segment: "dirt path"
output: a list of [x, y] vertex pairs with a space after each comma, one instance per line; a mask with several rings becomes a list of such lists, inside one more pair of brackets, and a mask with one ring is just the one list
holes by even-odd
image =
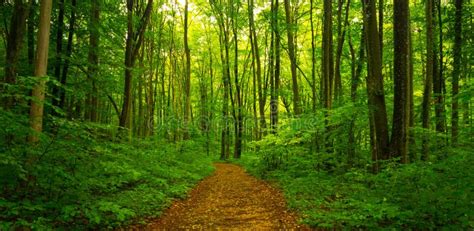
[[146, 227], [145, 230], [168, 230], [185, 229], [218, 230], [225, 229], [240, 230], [244, 229], [261, 230], [307, 230], [307, 228], [297, 224], [295, 215], [287, 210], [285, 201], [281, 192], [273, 188], [265, 182], [248, 175], [241, 167], [231, 164], [217, 163], [215, 173], [202, 181], [192, 191], [187, 199], [175, 202], [163, 215], [163, 216]]

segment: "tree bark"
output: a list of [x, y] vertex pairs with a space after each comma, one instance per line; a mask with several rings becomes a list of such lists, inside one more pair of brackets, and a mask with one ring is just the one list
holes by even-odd
[[278, 18], [279, 4], [278, 0], [274, 0], [276, 1], [272, 5], [272, 20], [271, 24], [272, 28], [271, 44], [272, 46], [271, 50], [272, 54], [271, 59], [272, 64], [271, 65], [272, 68], [270, 78], [271, 91], [270, 112], [270, 117], [272, 133], [277, 133], [279, 108], [278, 106], [279, 102], [279, 92], [280, 72], [280, 68], [281, 59], [280, 52], [280, 42], [279, 22]]
[[[425, 79], [423, 99], [422, 106], [422, 127], [427, 130], [430, 129], [430, 120], [431, 102], [431, 98], [432, 84], [434, 72], [434, 46], [433, 39], [434, 41], [433, 30], [433, 0], [426, 0], [425, 5], [426, 29], [426, 64]], [[424, 134], [422, 141], [422, 160], [428, 160], [429, 154], [429, 134]]]
[[290, 7], [290, 3], [289, 0], [284, 0], [287, 29], [288, 49], [289, 53], [289, 57], [291, 65], [290, 69], [291, 69], [292, 82], [293, 100], [293, 106], [294, 114], [297, 116], [302, 113], [300, 102], [299, 90], [297, 76], [296, 67], [297, 69], [295, 50], [294, 36], [293, 33], [294, 28], [292, 14]]
[[50, 31], [50, 24], [52, 4], [52, 0], [42, 0], [41, 2], [39, 27], [37, 45], [37, 51], [35, 61], [35, 71], [34, 75], [38, 79], [32, 90], [32, 97], [33, 99], [31, 103], [29, 120], [32, 131], [28, 137], [28, 141], [33, 144], [39, 142], [39, 133], [42, 133], [43, 123], [44, 101], [47, 70], [48, 60], [48, 54]]
[[[64, 20], [65, 2], [64, 0], [59, 0], [58, 4], [59, 10], [57, 20], [56, 44], [56, 50], [55, 57], [56, 55], [55, 66], [54, 75], [57, 81], [60, 82], [61, 78], [61, 70], [62, 62], [63, 50], [62, 46], [63, 42]], [[53, 89], [53, 97], [52, 104], [57, 107], [59, 106], [60, 100], [59, 101], [60, 93], [60, 86], [54, 86]], [[53, 109], [53, 114], [57, 116], [58, 115], [60, 115], [54, 110]]]
[[399, 0], [394, 2], [394, 16], [393, 20], [394, 32], [394, 67], [396, 67], [394, 70], [394, 101], [393, 120], [391, 144], [391, 153], [392, 157], [400, 157], [402, 163], [408, 163], [408, 137], [408, 125], [407, 116], [408, 112], [407, 107], [408, 101], [407, 97], [408, 88], [407, 84], [408, 80], [409, 62], [408, 58], [409, 54], [409, 4], [409, 0]]
[[[16, 84], [17, 69], [18, 61], [20, 54], [23, 42], [24, 35], [26, 31], [26, 19], [28, 18], [30, 5], [31, 3], [27, 3], [23, 0], [14, 0], [14, 7], [10, 23], [9, 33], [7, 35], [7, 41], [5, 57], [5, 83], [8, 85], [12, 85]], [[12, 96], [8, 96], [3, 99], [2, 98], [4, 109], [9, 110], [15, 103], [16, 99]], [[2, 86], [1, 91], [8, 92], [8, 86]]]
[[[367, 88], [368, 96], [369, 117], [371, 121], [371, 130], [372, 160], [377, 167], [377, 161], [381, 159], [388, 159], [389, 157], [388, 146], [389, 142], [387, 117], [384, 91], [382, 75], [382, 67], [381, 63], [382, 59], [380, 49], [379, 32], [378, 34], [375, 6], [375, 0], [364, 0], [364, 17], [366, 36], [366, 42], [368, 66]], [[374, 171], [378, 171], [378, 168], [374, 166]]]
[[461, 75], [462, 59], [462, 22], [463, 4], [463, 0], [455, 0], [455, 10], [454, 33], [453, 62], [452, 85], [452, 100], [451, 127], [451, 131], [452, 145], [456, 146], [458, 142], [459, 110], [458, 112], [459, 102], [458, 96], [459, 92], [459, 80]]
[[100, 11], [99, 0], [92, 0], [91, 14], [90, 18], [89, 27], [89, 44], [88, 59], [89, 63], [88, 70], [90, 77], [92, 88], [92, 93], [90, 96], [90, 103], [92, 104], [87, 106], [90, 108], [90, 116], [89, 120], [92, 122], [98, 122], [98, 113], [97, 115], [98, 107], [98, 97], [97, 80], [99, 60], [99, 38], [100, 34], [99, 31]]
[[329, 110], [332, 106], [333, 85], [334, 69], [333, 55], [332, 20], [332, 0], [324, 0], [324, 17], [323, 15], [324, 20], [322, 50], [322, 61], [323, 87], [324, 95], [323, 100], [325, 109]]
[[188, 31], [189, 27], [188, 22], [188, 0], [185, 1], [184, 18], [184, 46], [186, 62], [185, 67], [185, 82], [184, 86], [185, 94], [184, 119], [184, 130], [183, 139], [190, 139], [189, 129], [191, 105], [191, 59], [189, 46], [188, 41]]
[[148, 23], [151, 13], [153, 4], [153, 0], [148, 0], [147, 6], [138, 26], [136, 31], [134, 31], [133, 21], [134, 13], [134, 0], [127, 0], [127, 16], [128, 20], [127, 27], [126, 50], [125, 53], [125, 76], [124, 99], [122, 107], [122, 112], [120, 117], [119, 126], [123, 128], [131, 129], [131, 125], [130, 121], [132, 96], [132, 78], [133, 76], [132, 71], [139, 49], [143, 42], [144, 33]]
[[315, 53], [316, 47], [314, 22], [313, 17], [313, 10], [314, 0], [310, 0], [310, 16], [311, 36], [311, 74], [312, 84], [311, 88], [312, 92], [312, 108], [313, 112], [316, 112], [317, 104], [317, 99], [316, 101], [317, 96], [316, 89], [316, 55]]
[[345, 40], [346, 28], [348, 24], [348, 20], [350, 5], [350, 0], [347, 0], [344, 15], [344, 19], [342, 19], [342, 15], [343, 7], [344, 0], [338, 0], [338, 35], [336, 52], [335, 69], [335, 76], [334, 95], [335, 101], [339, 100], [342, 96], [342, 92], [341, 67], [341, 61], [343, 49], [344, 42]]

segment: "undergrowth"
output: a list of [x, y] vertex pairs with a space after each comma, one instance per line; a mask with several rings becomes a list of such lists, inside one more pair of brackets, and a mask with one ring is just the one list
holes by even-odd
[[417, 161], [402, 165], [395, 161], [385, 163], [382, 171], [377, 174], [372, 174], [368, 151], [359, 151], [355, 160], [349, 161], [345, 153], [335, 151], [345, 149], [343, 141], [336, 142], [331, 153], [317, 151], [314, 147], [313, 132], [293, 129], [288, 126], [281, 128], [278, 135], [270, 135], [252, 144], [250, 151], [242, 155], [242, 159], [237, 161], [251, 174], [264, 179], [276, 181], [285, 193], [289, 207], [299, 212], [304, 223], [312, 227], [332, 229], [353, 229], [376, 230], [380, 229], [399, 230], [466, 230], [474, 228], [474, 173], [473, 169], [474, 159], [472, 145], [466, 144], [456, 148], [446, 146], [432, 152], [432, 162]]
[[[41, 143], [34, 147], [11, 140], [9, 144], [3, 143], [0, 149], [0, 220], [0, 230], [8, 230], [26, 227], [36, 230], [108, 229], [140, 222], [145, 218], [157, 217], [163, 209], [171, 203], [172, 199], [185, 197], [187, 193], [198, 181], [212, 172], [211, 160], [205, 153], [200, 143], [193, 141], [170, 143], [158, 140], [135, 140], [131, 141], [109, 140], [109, 132], [116, 129], [101, 125], [58, 120], [54, 130], [49, 131], [49, 136], [43, 136]], [[4, 134], [9, 131], [3, 130]]]

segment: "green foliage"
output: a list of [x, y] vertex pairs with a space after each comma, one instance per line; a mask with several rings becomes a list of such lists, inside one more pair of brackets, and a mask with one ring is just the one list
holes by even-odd
[[0, 180], [2, 187], [0, 193], [0, 229], [7, 230], [12, 228], [27, 227], [35, 229], [84, 229], [111, 228], [140, 221], [140, 219], [159, 216], [161, 211], [169, 205], [172, 198], [183, 198], [194, 184], [212, 171], [211, 160], [200, 150], [203, 145], [190, 141], [174, 145], [156, 140], [135, 140], [131, 143], [113, 142], [105, 139], [115, 128], [101, 125], [60, 120], [54, 120], [54, 135], [44, 138], [42, 142], [35, 147], [18, 144], [2, 150], [0, 154]]
[[[394, 161], [384, 163], [385, 168], [378, 174], [370, 173], [370, 163], [367, 159], [358, 160], [358, 165], [349, 165], [341, 152], [335, 153], [312, 149], [314, 139], [311, 135], [317, 134], [317, 126], [306, 130], [283, 126], [277, 135], [270, 135], [259, 141], [254, 143], [253, 151], [245, 154], [239, 162], [252, 174], [271, 180], [276, 180], [285, 193], [290, 207], [300, 212], [303, 222], [313, 227], [337, 229], [390, 229], [394, 230], [407, 229], [423, 230], [430, 229], [463, 230], [474, 227], [474, 212], [471, 205], [474, 200], [474, 172], [472, 166], [474, 159], [472, 145], [455, 148], [440, 145], [432, 153], [432, 160], [437, 162], [417, 162], [401, 165]], [[333, 145], [334, 149], [346, 150], [344, 144]], [[344, 123], [334, 119], [335, 126], [344, 127]], [[433, 142], [446, 138], [433, 136]], [[344, 114], [339, 113], [340, 121], [346, 120]], [[342, 133], [333, 138], [340, 139]]]

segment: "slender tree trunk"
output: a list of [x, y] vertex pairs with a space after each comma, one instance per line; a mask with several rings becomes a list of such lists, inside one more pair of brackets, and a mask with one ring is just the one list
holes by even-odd
[[27, 26], [27, 34], [28, 58], [28, 62], [30, 66], [31, 73], [33, 73], [34, 66], [34, 61], [35, 55], [34, 51], [35, 49], [34, 45], [35, 41], [34, 36], [34, 31], [35, 23], [34, 25], [35, 17], [35, 9], [37, 5], [35, 1], [34, 0], [30, 0], [30, 9], [28, 17]]
[[316, 89], [316, 56], [315, 52], [316, 48], [314, 21], [313, 16], [314, 0], [310, 0], [310, 16], [311, 36], [311, 74], [312, 84], [311, 88], [312, 92], [312, 108], [313, 112], [316, 112], [317, 104], [317, 99], [316, 101], [317, 96]]
[[232, 24], [234, 44], [234, 81], [236, 89], [236, 93], [235, 93], [237, 104], [237, 114], [235, 120], [236, 125], [235, 138], [234, 154], [234, 158], [240, 158], [242, 150], [243, 123], [243, 115], [242, 113], [243, 107], [240, 82], [239, 81], [238, 60], [239, 55], [238, 48], [238, 27], [237, 23], [239, 10], [239, 2], [235, 3], [232, 1], [232, 20], [231, 18]]
[[292, 81], [293, 101], [294, 113], [297, 116], [301, 114], [302, 112], [300, 104], [300, 100], [298, 83], [297, 76], [296, 67], [297, 69], [296, 59], [295, 48], [294, 37], [293, 33], [295, 25], [293, 25], [293, 18], [290, 6], [290, 0], [284, 0], [285, 10], [287, 29], [288, 49], [289, 53], [289, 57], [291, 65], [290, 67], [291, 71]]
[[[76, 0], [72, 0], [71, 3], [72, 8], [68, 31], [68, 38], [65, 56], [65, 59], [62, 71], [60, 80], [61, 86], [65, 87], [66, 86], [69, 67], [73, 44], [73, 39], [75, 31], [76, 13]], [[59, 107], [64, 110], [65, 108], [66, 94], [65, 90], [61, 88], [60, 90], [59, 88]]]
[[[422, 125], [424, 129], [429, 130], [430, 126], [431, 96], [432, 84], [434, 72], [434, 46], [433, 39], [434, 41], [433, 30], [433, 0], [426, 0], [425, 5], [426, 29], [426, 64], [425, 79], [423, 99], [422, 106]], [[429, 134], [424, 134], [422, 142], [422, 160], [428, 160], [429, 154]]]
[[458, 97], [459, 91], [459, 80], [461, 75], [462, 59], [462, 52], [461, 54], [462, 46], [462, 24], [463, 4], [463, 0], [455, 0], [455, 10], [454, 33], [454, 39], [453, 56], [454, 58], [453, 62], [452, 85], [452, 102], [451, 125], [451, 131], [452, 145], [456, 146], [458, 142], [458, 129], [459, 113], [458, 109], [459, 105], [459, 101]]
[[344, 0], [338, 0], [338, 35], [336, 52], [335, 69], [335, 78], [334, 95], [335, 101], [339, 100], [342, 96], [342, 92], [341, 67], [341, 61], [344, 42], [345, 40], [346, 28], [348, 24], [348, 20], [350, 5], [350, 0], [347, 0], [345, 9], [344, 18], [344, 22], [342, 22], [342, 16], [343, 6]]
[[127, 0], [127, 19], [128, 17], [127, 30], [126, 46], [125, 57], [125, 76], [124, 99], [122, 107], [122, 112], [120, 117], [119, 126], [123, 128], [131, 129], [131, 120], [130, 122], [132, 95], [132, 70], [139, 50], [143, 42], [143, 38], [145, 30], [148, 24], [149, 19], [151, 14], [153, 4], [153, 0], [148, 0], [146, 8], [144, 13], [141, 18], [140, 23], [136, 31], [134, 29], [133, 25], [134, 9], [133, 9], [135, 5], [134, 0]]
[[184, 46], [186, 62], [185, 71], [185, 84], [184, 88], [185, 92], [185, 96], [184, 117], [184, 132], [183, 137], [185, 140], [190, 138], [189, 131], [190, 114], [191, 108], [191, 60], [190, 51], [188, 43], [188, 31], [189, 27], [188, 22], [188, 0], [185, 1], [184, 18]]
[[97, 0], [92, 0], [91, 13], [89, 25], [89, 44], [88, 59], [89, 63], [88, 70], [92, 87], [92, 93], [90, 96], [90, 105], [89, 105], [91, 113], [89, 118], [91, 122], [98, 122], [98, 113], [97, 115], [98, 107], [98, 96], [97, 83], [99, 60], [99, 31], [100, 10], [99, 1]]
[[281, 60], [280, 51], [280, 42], [279, 23], [278, 18], [279, 4], [278, 0], [272, 3], [272, 19], [271, 24], [272, 28], [271, 45], [271, 58], [270, 56], [271, 63], [270, 83], [271, 87], [270, 116], [271, 125], [272, 133], [276, 133], [278, 125], [279, 97], [280, 65], [280, 58]]
[[[56, 57], [54, 75], [55, 76], [57, 81], [60, 82], [61, 78], [61, 71], [63, 51], [62, 45], [63, 43], [64, 18], [65, 5], [65, 1], [63, 0], [59, 0], [58, 5], [59, 9], [57, 21], [58, 27], [57, 25], [56, 42], [56, 51], [55, 55]], [[52, 102], [54, 106], [59, 106], [60, 101], [59, 98], [60, 87], [58, 86], [54, 86], [53, 89], [53, 98]], [[52, 110], [54, 115], [59, 115], [54, 111], [56, 110]]]
[[266, 126], [265, 113], [265, 105], [266, 101], [264, 95], [264, 91], [262, 88], [263, 84], [262, 79], [262, 73], [260, 55], [258, 40], [256, 33], [254, 18], [253, 12], [254, 0], [249, 0], [249, 26], [252, 39], [253, 43], [252, 44], [253, 49], [252, 50], [255, 61], [256, 67], [256, 76], [258, 100], [259, 119], [260, 123], [259, 136], [260, 139], [265, 133]]
[[[18, 61], [23, 42], [24, 35], [26, 31], [26, 20], [28, 17], [30, 5], [32, 3], [27, 3], [22, 0], [14, 0], [14, 7], [11, 19], [10, 24], [9, 32], [7, 36], [7, 41], [5, 57], [5, 84], [12, 85], [16, 84], [17, 69]], [[15, 104], [15, 100], [14, 96], [8, 96], [2, 99], [4, 108], [7, 110], [11, 108]], [[0, 91], [8, 91], [8, 86], [3, 86]]]
[[[380, 55], [383, 60], [383, 47], [384, 29], [383, 27], [384, 23], [384, 0], [379, 0], [378, 5], [378, 29], [379, 35], [380, 51]], [[382, 73], [383, 71], [383, 61], [381, 62], [382, 66]]]
[[50, 24], [52, 4], [52, 0], [42, 0], [40, 7], [40, 19], [37, 44], [37, 51], [35, 61], [35, 72], [34, 74], [38, 79], [32, 90], [32, 97], [33, 99], [31, 103], [29, 120], [32, 131], [27, 140], [31, 143], [37, 143], [39, 140], [39, 135], [42, 131], [43, 125], [44, 99], [45, 94], [46, 80], [48, 60], [48, 54], [50, 31]]

